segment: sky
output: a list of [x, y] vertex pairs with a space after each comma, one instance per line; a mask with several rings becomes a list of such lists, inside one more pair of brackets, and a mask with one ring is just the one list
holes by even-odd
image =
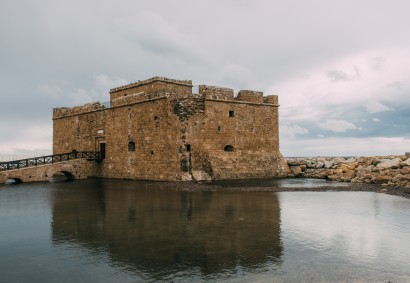
[[280, 150], [284, 156], [356, 156], [400, 154], [410, 151], [410, 83], [410, 0], [309, 0], [303, 1], [251, 0], [177, 0], [173, 1], [157, 0], [146, 1], [130, 0], [107, 1], [103, 0], [42, 0], [30, 1], [0, 0], [0, 98], [0, 154], [23, 154], [52, 152], [52, 107], [69, 107], [95, 101], [109, 101], [109, 88], [157, 76], [179, 79], [191, 79], [194, 85], [205, 84], [225, 87], [263, 91], [265, 95], [274, 94], [279, 96]]

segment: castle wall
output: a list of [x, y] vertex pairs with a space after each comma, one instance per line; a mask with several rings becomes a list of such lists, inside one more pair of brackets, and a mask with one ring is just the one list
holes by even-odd
[[191, 165], [194, 178], [209, 175], [216, 179], [230, 179], [263, 178], [282, 176], [287, 168], [279, 151], [278, 126], [277, 105], [254, 104], [234, 102], [230, 103], [213, 100], [205, 100], [205, 115], [198, 115], [189, 120], [187, 127], [187, 142], [190, 146], [191, 152]]
[[[110, 106], [96, 103], [70, 108], [62, 108], [54, 109], [53, 150], [54, 154], [70, 152], [74, 149], [78, 151], [99, 151], [105, 145], [105, 159], [101, 162], [100, 171], [97, 175], [101, 177], [149, 180], [203, 180], [226, 179], [265, 178], [286, 175], [289, 170], [279, 151], [278, 116], [277, 96], [263, 97], [263, 92], [241, 91], [235, 99], [232, 89], [201, 85], [198, 94], [192, 94], [190, 81], [161, 80], [154, 78], [149, 80], [125, 86], [111, 90], [111, 99]], [[121, 93], [130, 90], [138, 92], [114, 98], [113, 94]], [[167, 85], [168, 89], [162, 89], [163, 85]], [[140, 92], [148, 89], [151, 92]], [[176, 93], [179, 87], [183, 89]]]
[[[179, 180], [180, 160], [178, 154], [179, 146], [178, 139], [180, 130], [178, 117], [170, 114], [171, 102], [164, 97], [151, 101], [143, 101], [134, 104], [98, 110], [87, 109], [81, 114], [64, 117], [55, 116], [54, 123], [53, 150], [54, 154], [70, 152], [74, 149], [79, 150], [100, 151], [99, 144], [104, 142], [106, 157], [101, 165], [100, 177], [158, 180]], [[128, 146], [131, 141], [135, 146], [135, 151], [129, 151]]]
[[263, 103], [263, 93], [261, 92], [246, 90], [242, 90], [238, 92], [238, 97], [237, 95], [236, 100], [241, 101], [251, 102], [258, 103]]

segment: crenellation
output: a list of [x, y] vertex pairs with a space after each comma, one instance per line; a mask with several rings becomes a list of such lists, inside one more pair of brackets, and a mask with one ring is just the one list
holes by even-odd
[[226, 100], [230, 101], [234, 100], [234, 93], [233, 89], [213, 86], [203, 85], [199, 85], [199, 94], [203, 95], [205, 99]]
[[264, 103], [263, 98], [263, 92], [247, 90], [240, 90], [238, 93], [237, 97], [235, 97], [235, 100], [240, 101], [258, 103]]
[[269, 96], [264, 96], [263, 99], [263, 103], [272, 104], [276, 106], [279, 106], [278, 101], [278, 96], [276, 95], [267, 95]]
[[97, 111], [102, 110], [106, 108], [104, 105], [99, 102], [91, 102], [93, 103], [88, 103], [80, 106], [70, 107], [72, 108], [66, 107], [54, 108], [53, 111], [53, 119], [61, 118], [63, 117], [82, 114]]

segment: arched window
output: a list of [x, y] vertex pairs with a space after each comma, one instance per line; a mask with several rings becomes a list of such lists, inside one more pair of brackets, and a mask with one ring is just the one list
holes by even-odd
[[128, 151], [133, 151], [131, 152], [135, 151], [135, 142], [131, 141], [129, 141], [128, 146]]
[[227, 145], [224, 147], [224, 151], [230, 152], [234, 151], [234, 147], [231, 145]]

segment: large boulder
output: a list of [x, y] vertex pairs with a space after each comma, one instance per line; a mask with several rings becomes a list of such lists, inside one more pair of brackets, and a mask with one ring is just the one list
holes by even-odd
[[289, 166], [290, 169], [292, 174], [296, 176], [300, 176], [302, 172], [302, 170], [300, 166]]
[[385, 184], [389, 182], [392, 178], [390, 176], [386, 176], [379, 175], [372, 177], [372, 181], [377, 184]]
[[376, 165], [377, 168], [382, 169], [395, 169], [399, 168], [402, 162], [400, 158], [395, 158], [391, 159], [382, 159], [381, 162]]
[[408, 158], [408, 159], [402, 162], [401, 165], [402, 166], [410, 166], [410, 158]]

